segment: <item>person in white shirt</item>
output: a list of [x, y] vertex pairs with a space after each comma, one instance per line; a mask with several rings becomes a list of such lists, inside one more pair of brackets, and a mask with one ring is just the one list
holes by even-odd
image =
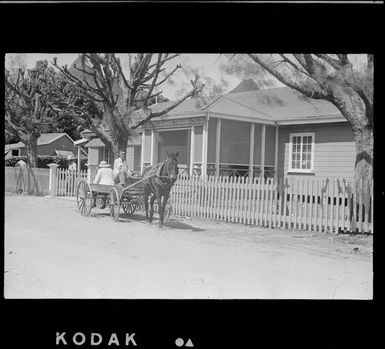
[[69, 171], [67, 179], [66, 190], [67, 192], [71, 192], [74, 184], [76, 179], [76, 172], [77, 168], [74, 156], [72, 155], [68, 155], [67, 159], [68, 163], [68, 171]]
[[26, 162], [22, 160], [20, 160], [16, 163], [15, 167], [26, 168], [27, 166]]
[[77, 168], [75, 160], [73, 155], [69, 155], [67, 158], [68, 164], [68, 170], [73, 171], [75, 172]]
[[105, 161], [101, 161], [95, 178], [93, 183], [95, 184], [114, 185], [114, 179], [113, 170], [112, 170], [110, 165]]
[[[111, 186], [115, 184], [114, 181], [113, 171], [108, 163], [104, 160], [100, 162], [98, 171], [97, 172], [96, 176], [93, 182], [95, 184], [111, 185]], [[102, 202], [100, 208], [103, 209], [106, 207], [106, 201], [103, 197]], [[96, 207], [96, 197], [94, 197], [92, 207]]]
[[27, 164], [25, 161], [21, 160], [20, 160], [16, 163], [15, 167], [16, 167], [20, 168], [19, 173], [17, 177], [16, 186], [16, 191], [18, 194], [25, 193], [26, 191], [26, 187], [24, 177], [24, 169], [27, 169]]
[[125, 161], [125, 151], [121, 151], [119, 152], [119, 156], [114, 162], [114, 179], [116, 184], [118, 184], [125, 185], [126, 181], [129, 177], [131, 175], [131, 171], [127, 168], [127, 165]]

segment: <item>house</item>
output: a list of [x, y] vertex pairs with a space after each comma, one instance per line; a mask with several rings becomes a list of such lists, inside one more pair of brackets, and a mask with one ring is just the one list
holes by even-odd
[[[179, 152], [180, 167], [192, 174], [243, 175], [289, 177], [321, 177], [350, 178], [354, 177], [355, 145], [352, 131], [349, 124], [336, 107], [326, 101], [307, 98], [291, 88], [283, 87], [260, 90], [251, 86], [251, 90], [233, 91], [227, 94], [203, 102], [198, 99], [188, 99], [167, 114], [155, 119], [143, 126], [142, 130], [141, 155], [140, 159], [141, 167], [164, 160], [168, 151]], [[170, 102], [150, 106], [154, 110], [160, 110], [168, 106]]]
[[[65, 133], [42, 133], [37, 142], [37, 155], [49, 155], [53, 156], [58, 155], [64, 156], [73, 155], [77, 154], [77, 149], [75, 145], [73, 140]], [[26, 156], [27, 152], [25, 144], [23, 142], [19, 142], [15, 144], [10, 144], [5, 146], [6, 158], [13, 156]], [[85, 151], [82, 153], [86, 155]]]
[[[153, 119], [138, 129], [127, 144], [127, 159], [130, 169], [137, 171], [148, 165], [163, 161], [167, 156], [167, 152], [178, 152], [178, 159], [181, 172], [200, 175], [214, 174], [219, 175], [248, 175], [268, 177], [273, 176], [281, 178], [304, 176], [314, 178], [321, 177], [354, 178], [355, 145], [352, 131], [349, 124], [336, 107], [324, 100], [316, 100], [305, 97], [298, 92], [288, 87], [261, 89], [249, 79], [241, 82], [236, 88], [226, 94], [209, 98], [193, 98], [187, 99], [167, 114]], [[103, 160], [113, 163], [112, 154], [100, 139], [94, 137], [86, 146], [89, 150], [89, 163], [96, 164]], [[173, 100], [149, 106], [154, 111], [160, 111], [171, 105]]]

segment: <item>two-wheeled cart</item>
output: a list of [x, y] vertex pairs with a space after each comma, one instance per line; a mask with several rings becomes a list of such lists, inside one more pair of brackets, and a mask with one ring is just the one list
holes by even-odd
[[[153, 176], [148, 176], [144, 178], [140, 177], [130, 177], [129, 184], [124, 187], [120, 185], [108, 185], [88, 183], [88, 180], [83, 179], [78, 182], [76, 192], [76, 200], [78, 209], [83, 216], [89, 216], [93, 207], [98, 206], [101, 208], [108, 208], [111, 215], [114, 221], [118, 221], [121, 209], [121, 207], [126, 215], [131, 215], [140, 207], [144, 206], [143, 194], [144, 190], [143, 186], [145, 181]], [[171, 215], [171, 206], [170, 201], [166, 204], [165, 214], [164, 217], [167, 218]]]

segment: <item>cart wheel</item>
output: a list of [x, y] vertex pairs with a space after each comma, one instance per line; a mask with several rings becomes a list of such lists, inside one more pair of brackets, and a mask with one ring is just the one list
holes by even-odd
[[120, 212], [120, 200], [119, 195], [117, 189], [113, 187], [111, 190], [110, 195], [110, 204], [109, 202], [110, 208], [110, 214], [112, 217], [114, 221], [118, 221]]
[[82, 216], [89, 216], [91, 212], [93, 197], [90, 185], [89, 184], [86, 180], [80, 180], [77, 186], [76, 193], [76, 200], [78, 208]]
[[123, 205], [122, 204], [124, 212], [128, 215], [132, 215], [136, 210], [136, 206], [137, 207], [135, 203], [127, 203]]
[[166, 204], [164, 214], [164, 221], [170, 220], [169, 219], [172, 212], [172, 209], [171, 200], [169, 199]]

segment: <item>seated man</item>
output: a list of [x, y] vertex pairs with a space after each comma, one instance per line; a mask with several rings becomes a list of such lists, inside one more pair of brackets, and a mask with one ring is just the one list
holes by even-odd
[[[110, 166], [106, 161], [101, 161], [95, 178], [93, 182], [95, 184], [114, 185], [115, 183], [114, 182], [113, 171]], [[104, 198], [101, 207], [101, 209], [105, 208], [106, 204], [106, 202]], [[95, 207], [96, 205], [96, 197], [94, 197], [92, 206]]]
[[95, 179], [93, 183], [96, 184], [115, 185], [114, 181], [113, 170], [111, 169], [109, 163], [108, 165], [106, 161], [101, 161]]
[[123, 150], [119, 152], [119, 157], [115, 160], [114, 165], [114, 179], [116, 184], [121, 184], [119, 185], [125, 186], [128, 184], [130, 175], [131, 175], [131, 171], [128, 170], [125, 160], [125, 150], [124, 152]]

